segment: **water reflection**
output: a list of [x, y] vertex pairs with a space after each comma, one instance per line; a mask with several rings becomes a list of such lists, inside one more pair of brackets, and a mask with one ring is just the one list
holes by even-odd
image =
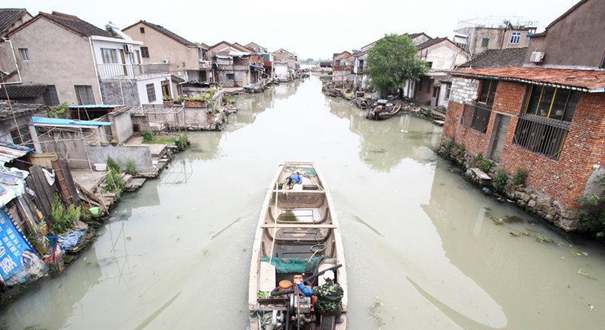
[[416, 120], [406, 115], [397, 117], [384, 121], [372, 121], [365, 118], [365, 112], [352, 107], [350, 102], [338, 99], [329, 98], [330, 112], [341, 118], [350, 120], [349, 129], [361, 138], [361, 144], [359, 152], [359, 157], [374, 169], [384, 172], [389, 172], [404, 159], [412, 158], [416, 161], [425, 163], [434, 161], [436, 158], [431, 149], [438, 145], [440, 138], [440, 129], [429, 122]]

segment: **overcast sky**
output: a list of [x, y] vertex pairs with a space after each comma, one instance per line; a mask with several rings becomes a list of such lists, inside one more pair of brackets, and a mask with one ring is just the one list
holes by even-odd
[[325, 0], [290, 1], [286, 0], [247, 1], [243, 0], [218, 0], [214, 1], [152, 0], [143, 1], [111, 0], [98, 1], [80, 0], [2, 0], [1, 7], [26, 7], [33, 16], [40, 11], [49, 12], [54, 10], [76, 15], [102, 28], [109, 20], [122, 28], [142, 19], [161, 25], [192, 41], [212, 44], [222, 40], [245, 43], [254, 41], [272, 50], [283, 47], [298, 54], [300, 58], [329, 58], [333, 52], [358, 48], [388, 33], [425, 32], [433, 37], [450, 36], [460, 20], [491, 16], [504, 17], [516, 16], [538, 22], [539, 30], [543, 29], [547, 24], [575, 4], [579, 0], [508, 0], [504, 1], [472, 0]]

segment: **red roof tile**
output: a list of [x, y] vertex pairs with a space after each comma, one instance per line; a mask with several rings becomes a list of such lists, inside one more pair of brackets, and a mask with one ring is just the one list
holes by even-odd
[[469, 77], [490, 78], [502, 80], [548, 85], [553, 85], [559, 87], [582, 90], [588, 92], [605, 92], [605, 71], [595, 70], [562, 69], [535, 67], [499, 67], [495, 68], [464, 68], [454, 71], [451, 75], [458, 76]]

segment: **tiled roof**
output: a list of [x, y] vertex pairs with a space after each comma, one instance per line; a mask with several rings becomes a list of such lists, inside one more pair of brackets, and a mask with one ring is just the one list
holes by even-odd
[[490, 78], [509, 81], [516, 81], [520, 82], [544, 85], [550, 85], [558, 87], [574, 89], [589, 92], [601, 93], [605, 92], [605, 71], [570, 69], [561, 69], [537, 67], [499, 67], [497, 68], [464, 68], [455, 70], [452, 75], [456, 76], [482, 78]]
[[7, 8], [5, 9], [0, 9], [0, 35], [2, 35], [16, 22], [25, 14], [27, 13], [26, 9], [14, 8]]
[[40, 12], [39, 15], [53, 21], [54, 22], [81, 35], [89, 37], [95, 35], [97, 36], [110, 37], [114, 36], [109, 32], [97, 27], [81, 19], [76, 16], [53, 11], [51, 14]]
[[523, 66], [525, 58], [527, 52], [527, 48], [510, 48], [498, 50], [498, 49], [487, 50], [481, 53], [471, 60], [459, 66], [460, 67], [485, 68], [486, 67], [519, 67]]
[[137, 24], [141, 23], [146, 25], [169, 37], [186, 46], [192, 47], [196, 47], [198, 45], [194, 43], [167, 29], [161, 25], [156, 24], [143, 20], [140, 21], [130, 26], [123, 29], [124, 30], [126, 30]]

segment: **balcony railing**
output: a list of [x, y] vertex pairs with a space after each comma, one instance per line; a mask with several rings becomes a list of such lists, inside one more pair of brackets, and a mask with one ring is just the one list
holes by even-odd
[[487, 129], [491, 115], [491, 108], [487, 106], [479, 104], [473, 103], [464, 103], [464, 109], [463, 114], [461, 120], [462, 125], [473, 129], [482, 133], [486, 133]]
[[200, 59], [199, 62], [200, 69], [210, 69], [212, 65], [212, 63], [210, 61], [202, 59]]
[[98, 75], [100, 79], [133, 79], [140, 76], [170, 72], [170, 64], [131, 64], [109, 63], [97, 64]]

